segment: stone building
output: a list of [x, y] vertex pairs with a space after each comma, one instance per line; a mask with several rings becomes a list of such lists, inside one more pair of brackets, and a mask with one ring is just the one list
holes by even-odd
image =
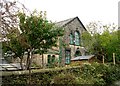
[[[84, 31], [88, 31], [86, 29], [78, 17], [73, 17], [75, 18], [72, 18], [62, 21], [56, 23], [55, 25], [59, 27], [62, 27], [64, 30], [64, 35], [61, 37], [59, 37], [57, 43], [58, 47], [53, 47], [50, 49], [49, 49], [47, 53], [43, 54], [43, 56], [38, 54], [34, 54], [33, 57], [33, 64], [37, 64], [39, 67], [41, 64], [41, 67], [43, 63], [45, 67], [47, 65], [54, 62], [57, 61], [57, 63], [61, 63], [62, 65], [69, 64], [70, 64], [71, 59], [76, 57], [79, 56], [83, 56], [85, 55], [85, 51], [86, 51], [84, 47], [81, 46], [81, 35]], [[25, 57], [23, 61], [25, 64], [27, 56], [25, 54], [24, 58]], [[15, 59], [13, 62], [16, 63]], [[18, 60], [17, 62], [19, 62]]]
[[[81, 46], [81, 35], [84, 31], [88, 31], [86, 29], [78, 17], [73, 17], [75, 18], [72, 18], [62, 21], [56, 23], [55, 25], [59, 27], [62, 27], [64, 30], [64, 34], [63, 36], [58, 38], [58, 42], [57, 43], [58, 47], [52, 47], [52, 49], [48, 49], [50, 50], [45, 54], [43, 54], [43, 59], [44, 59], [43, 61], [44, 65], [47, 65], [52, 62], [52, 63], [57, 60], [59, 64], [60, 62], [62, 65], [69, 64], [70, 64], [71, 59], [76, 57], [79, 56], [84, 56], [86, 51], [84, 47]], [[41, 65], [42, 63], [42, 56], [38, 55], [34, 55], [33, 62], [35, 62], [37, 64]]]
[[65, 46], [60, 47], [59, 52], [59, 58], [60, 62], [67, 64], [69, 64], [71, 59], [77, 56], [81, 56], [85, 55], [86, 50], [85, 49], [85, 48], [81, 46], [81, 40], [82, 42], [81, 38], [81, 34], [85, 31], [87, 31], [86, 29], [78, 17], [73, 17], [75, 18], [72, 18], [62, 21], [56, 23], [57, 26], [65, 28], [64, 29], [64, 36], [60, 38], [60, 42], [61, 41], [59, 46], [61, 46], [62, 43], [64, 45], [65, 43]]

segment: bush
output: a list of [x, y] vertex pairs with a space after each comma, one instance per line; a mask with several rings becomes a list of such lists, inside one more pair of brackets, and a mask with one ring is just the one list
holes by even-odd
[[82, 64], [78, 61], [74, 62], [71, 62], [70, 66], [80, 66]]
[[96, 64], [86, 64], [82, 66], [80, 74], [78, 76], [78, 80], [79, 84], [87, 85], [85, 84], [99, 86], [100, 84], [100, 86], [105, 84], [105, 82], [103, 78], [101, 76], [103, 75], [97, 72], [96, 74], [96, 70], [97, 66], [92, 66]]
[[106, 83], [110, 84], [114, 82], [115, 81], [120, 80], [120, 66], [116, 64], [117, 65], [113, 65], [109, 64], [109, 66], [108, 70], [104, 75], [104, 77], [103, 77], [106, 82]]
[[[74, 84], [80, 84], [84, 85], [89, 84], [95, 86], [111, 85], [114, 81], [119, 80], [120, 80], [120, 66], [116, 64], [117, 65], [109, 64], [104, 64], [95, 63], [91, 64], [85, 64], [80, 66], [66, 67], [56, 68], [37, 70], [31, 73], [32, 77], [31, 83], [33, 84], [42, 85], [46, 85], [53, 84], [51, 85], [60, 84], [64, 84], [68, 85], [72, 84], [76, 85]], [[11, 75], [3, 75], [2, 78], [3, 82], [3, 86], [8, 86], [8, 84], [10, 84], [9, 86], [11, 85], [12, 86], [16, 86], [16, 84], [28, 84], [28, 78], [29, 78], [27, 73], [25, 74], [18, 74], [20, 73], [16, 74], [14, 73]]]
[[63, 84], [67, 86], [68, 84], [68, 86], [71, 85], [75, 84], [73, 85], [77, 84], [75, 76], [73, 74], [69, 73], [63, 74], [65, 73], [63, 73], [59, 74], [59, 75], [54, 77], [52, 83], [56, 85], [62, 85]]

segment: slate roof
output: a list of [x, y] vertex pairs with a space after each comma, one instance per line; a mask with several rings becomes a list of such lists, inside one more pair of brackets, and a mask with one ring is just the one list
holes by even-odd
[[10, 64], [0, 64], [0, 71], [7, 70], [17, 70], [19, 69], [15, 66]]
[[57, 24], [55, 25], [62, 27], [66, 25], [68, 23], [74, 19], [75, 18], [70, 18], [65, 20], [55, 23]]
[[72, 59], [70, 60], [74, 61], [83, 60], [88, 60], [93, 57], [95, 56], [93, 55], [90, 55], [86, 56], [79, 56]]
[[21, 68], [20, 63], [15, 63], [11, 64], [7, 62], [4, 58], [0, 58], [0, 71], [4, 71], [2, 70], [6, 71], [15, 70], [20, 70]]
[[78, 20], [85, 30], [86, 30], [86, 29], [78, 17], [73, 17], [75, 18], [70, 18], [56, 23], [55, 25], [60, 27], [64, 27], [65, 26], [71, 22], [75, 19], [79, 19]]

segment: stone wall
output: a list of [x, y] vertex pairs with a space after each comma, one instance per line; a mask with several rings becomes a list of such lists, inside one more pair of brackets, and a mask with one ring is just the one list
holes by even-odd
[[[34, 55], [33, 56], [33, 63], [38, 64], [36, 65], [42, 66], [42, 55], [36, 54]], [[59, 55], [51, 54], [43, 54], [43, 59], [44, 63], [43, 61], [44, 65], [45, 66], [46, 66], [48, 62], [48, 55], [52, 55], [50, 56], [55, 55], [55, 60], [58, 60], [59, 59]]]
[[[64, 29], [64, 36], [62, 38], [62, 43], [66, 45], [67, 46], [63, 46], [62, 49], [62, 59], [61, 63], [64, 64], [65, 62], [65, 51], [66, 49], [70, 49], [71, 53], [71, 58], [74, 58], [75, 56], [75, 52], [79, 49], [81, 53], [81, 55], [85, 55], [85, 52], [81, 46], [71, 45], [69, 44], [70, 40], [69, 36], [71, 32], [72, 32], [74, 35], [76, 30], [80, 33], [80, 37], [81, 35], [84, 31], [86, 31], [82, 25], [81, 24], [77, 17], [75, 18], [71, 21], [71, 22], [67, 24], [63, 27]], [[34, 63], [40, 66], [42, 65], [42, 56], [38, 54], [34, 54], [36, 55], [33, 55], [33, 63]], [[59, 46], [60, 46], [59, 42], [60, 44], [59, 39], [58, 37], [58, 42], [57, 43], [58, 47], [52, 47], [52, 50], [55, 50], [60, 51]], [[47, 61], [48, 57], [47, 58], [48, 54], [45, 54], [43, 55], [44, 57], [44, 62], [45, 66], [48, 62], [47, 63], [48, 59]], [[59, 59], [59, 55], [53, 54], [49, 54], [50, 55], [55, 55], [56, 59]], [[27, 57], [26, 55], [23, 61], [25, 62], [26, 61], [26, 57]]]
[[[42, 55], [36, 54], [33, 55], [32, 64], [33, 64], [37, 66], [43, 67], [42, 66]], [[59, 55], [51, 54], [43, 54], [43, 60], [44, 66], [46, 66], [48, 62], [48, 55], [52, 55], [50, 56], [55, 55], [55, 60], [58, 60], [59, 59]], [[18, 58], [12, 58], [12, 63], [20, 63], [20, 59]], [[26, 66], [27, 56], [28, 55], [24, 55], [23, 60], [23, 64], [24, 62]]]
[[[71, 50], [71, 58], [74, 58], [75, 57], [75, 53], [78, 48], [83, 56], [84, 54], [85, 56], [85, 51], [83, 50], [81, 46], [71, 45], [69, 44], [70, 40], [69, 36], [71, 32], [74, 34], [76, 30], [77, 31], [80, 33], [80, 37], [81, 39], [81, 34], [85, 31], [86, 31], [77, 18], [75, 18], [72, 22], [68, 23], [64, 28], [65, 32], [65, 35], [63, 37], [63, 43], [67, 44], [66, 45], [66, 48], [65, 46], [66, 50], [67, 48]], [[63, 57], [65, 57], [65, 51], [63, 51]], [[81, 40], [80, 39], [80, 41], [81, 41]], [[65, 49], [64, 49], [64, 50], [65, 50]]]

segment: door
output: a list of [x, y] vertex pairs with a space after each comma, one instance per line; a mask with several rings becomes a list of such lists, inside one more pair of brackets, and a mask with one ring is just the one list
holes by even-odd
[[65, 64], [70, 64], [71, 54], [70, 55], [70, 50], [66, 50], [65, 53]]

